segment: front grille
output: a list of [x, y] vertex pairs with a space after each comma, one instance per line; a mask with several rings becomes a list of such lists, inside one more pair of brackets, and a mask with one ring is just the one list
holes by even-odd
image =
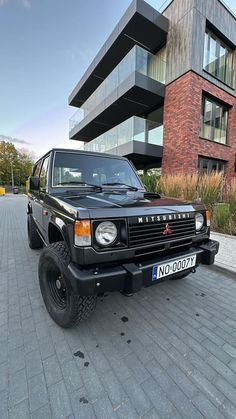
[[[192, 214], [188, 214], [189, 218], [180, 219], [176, 219], [168, 221], [168, 214], [166, 220], [146, 222], [142, 224], [138, 223], [138, 218], [129, 220], [129, 246], [133, 247], [156, 244], [159, 243], [163, 244], [167, 241], [178, 240], [187, 237], [191, 237], [195, 235], [195, 217], [193, 212]], [[163, 233], [168, 230], [169, 234], [165, 234]], [[153, 217], [149, 217], [150, 220]]]

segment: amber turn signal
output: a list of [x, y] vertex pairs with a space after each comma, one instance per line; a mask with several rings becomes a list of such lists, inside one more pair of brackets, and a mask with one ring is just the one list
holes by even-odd
[[75, 245], [80, 246], [86, 246], [91, 245], [91, 225], [89, 220], [77, 220], [74, 225], [74, 235]]
[[210, 227], [211, 221], [211, 212], [210, 211], [206, 211], [206, 218], [207, 226]]

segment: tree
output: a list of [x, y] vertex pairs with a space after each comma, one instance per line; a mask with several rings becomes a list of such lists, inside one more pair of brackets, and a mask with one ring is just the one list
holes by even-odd
[[21, 152], [15, 148], [13, 143], [4, 141], [0, 141], [0, 183], [4, 185], [9, 185], [12, 183], [11, 178], [11, 166], [12, 166], [14, 177], [16, 184], [20, 185], [21, 184], [25, 185], [26, 180], [31, 173], [32, 167], [34, 163], [29, 153], [25, 150]]
[[32, 171], [32, 166], [33, 168], [34, 163], [30, 156], [27, 152], [24, 151], [23, 153], [19, 151], [18, 152], [18, 162], [16, 168], [17, 169], [19, 170], [18, 179], [19, 177], [19, 183], [24, 185], [27, 179], [30, 175]]

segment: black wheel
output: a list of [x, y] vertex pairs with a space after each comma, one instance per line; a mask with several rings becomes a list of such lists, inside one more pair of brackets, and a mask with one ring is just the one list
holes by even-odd
[[29, 246], [32, 249], [39, 249], [43, 247], [43, 242], [37, 231], [34, 219], [33, 220], [32, 214], [28, 214], [27, 221], [28, 240]]
[[64, 328], [69, 328], [75, 326], [81, 321], [89, 317], [90, 314], [95, 310], [97, 297], [92, 295], [90, 296], [80, 296], [75, 293], [71, 286], [70, 280], [67, 277], [67, 268], [70, 262], [70, 256], [68, 251], [63, 242], [58, 242], [45, 247], [40, 255], [38, 272], [39, 276], [39, 282], [43, 299], [48, 312], [54, 321], [60, 326]]

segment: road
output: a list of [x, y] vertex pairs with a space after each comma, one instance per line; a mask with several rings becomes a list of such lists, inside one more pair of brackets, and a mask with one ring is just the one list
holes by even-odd
[[37, 265], [40, 251], [33, 251], [28, 248], [26, 232], [26, 196], [13, 196], [0, 197], [0, 392], [0, 419], [100, 418], [126, 418], [165, 419], [236, 418], [236, 282], [233, 278], [216, 271], [201, 267], [196, 273], [180, 281], [167, 281], [153, 287], [147, 288], [130, 298], [114, 293], [99, 299], [95, 315], [75, 329], [62, 330], [49, 318], [42, 301], [37, 280]]

